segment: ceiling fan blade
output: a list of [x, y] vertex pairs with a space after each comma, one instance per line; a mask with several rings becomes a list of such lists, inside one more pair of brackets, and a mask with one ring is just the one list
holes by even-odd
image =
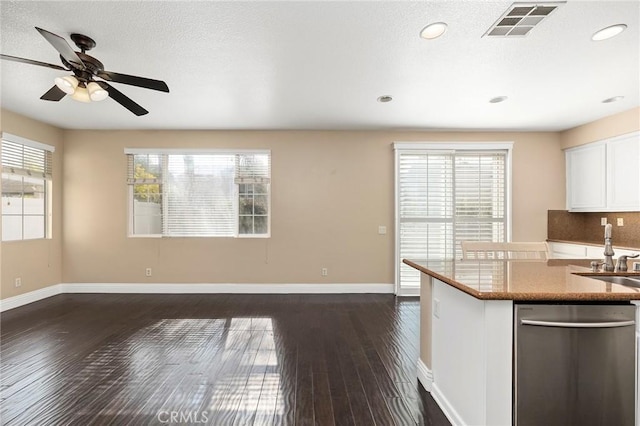
[[98, 76], [103, 79], [108, 81], [136, 86], [144, 88], [166, 92], [170, 92], [167, 84], [163, 81], [141, 77], [123, 74], [107, 71], [102, 71], [97, 73]]
[[66, 93], [64, 92], [55, 85], [49, 90], [39, 98], [43, 100], [54, 101], [59, 101], [66, 96]]
[[24, 63], [28, 64], [41, 66], [65, 71], [70, 71], [65, 68], [61, 66], [38, 61], [29, 59], [23, 58], [2, 54], [0, 54], [0, 59]]
[[133, 113], [137, 116], [146, 115], [148, 111], [135, 102], [125, 95], [105, 82], [100, 81], [96, 83], [108, 92], [110, 97]]
[[64, 38], [57, 35], [41, 28], [35, 27], [38, 31], [60, 54], [64, 59], [72, 65], [80, 69], [85, 69], [85, 65], [68, 43]]

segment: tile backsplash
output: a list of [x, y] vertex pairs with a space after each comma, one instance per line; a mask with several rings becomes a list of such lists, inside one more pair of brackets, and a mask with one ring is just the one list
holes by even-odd
[[[604, 242], [604, 228], [601, 224], [601, 218], [606, 217], [608, 223], [613, 224], [612, 235], [613, 245], [632, 248], [640, 248], [640, 212], [612, 212], [590, 213], [573, 213], [563, 210], [548, 210], [548, 239], [600, 244]], [[617, 218], [623, 218], [624, 226], [617, 226]]]

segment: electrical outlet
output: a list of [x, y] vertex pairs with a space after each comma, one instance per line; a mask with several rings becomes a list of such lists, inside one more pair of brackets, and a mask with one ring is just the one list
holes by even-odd
[[607, 219], [608, 218], [604, 217], [602, 218], [601, 219], [601, 226], [603, 226], [607, 225]]
[[14, 284], [16, 288], [19, 287], [21, 287], [22, 283], [21, 282], [21, 278], [15, 278], [15, 282]]
[[321, 275], [324, 276], [328, 276], [328, 269], [326, 268], [322, 268], [321, 271]]
[[624, 226], [624, 219], [622, 218], [617, 218], [617, 226]]
[[433, 313], [434, 317], [439, 318], [440, 316], [440, 303], [439, 299], [434, 299], [433, 302]]
[[378, 229], [378, 234], [381, 235], [385, 235], [387, 233], [387, 229], [386, 226], [379, 226]]
[[151, 277], [152, 275], [152, 268], [146, 268], [145, 273], [145, 274], [147, 277]]

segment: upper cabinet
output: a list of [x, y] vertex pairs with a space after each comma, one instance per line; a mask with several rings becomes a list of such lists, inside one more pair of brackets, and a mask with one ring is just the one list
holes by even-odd
[[640, 132], [635, 132], [617, 137], [572, 148], [566, 150], [566, 159], [567, 207], [569, 211], [576, 212], [635, 211], [640, 211]]
[[640, 131], [636, 133], [613, 139], [607, 142], [607, 205], [610, 211], [640, 211]]
[[567, 209], [571, 211], [604, 211], [606, 207], [606, 143], [598, 142], [566, 150], [567, 194]]

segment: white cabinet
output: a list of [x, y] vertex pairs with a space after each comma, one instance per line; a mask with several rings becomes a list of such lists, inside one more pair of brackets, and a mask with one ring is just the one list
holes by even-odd
[[607, 205], [610, 211], [636, 211], [640, 210], [640, 132], [616, 138], [607, 142]]
[[567, 208], [573, 212], [636, 211], [640, 211], [640, 131], [572, 148], [565, 151], [566, 158]]
[[[603, 246], [586, 246], [586, 257], [590, 259], [600, 259], [604, 258], [604, 243]], [[613, 249], [615, 253], [613, 257], [615, 259], [622, 255], [633, 255], [640, 252], [640, 250], [633, 250], [617, 248], [614, 245]], [[631, 258], [628, 267], [630, 268], [632, 267], [631, 262], [633, 261]]]
[[567, 208], [571, 211], [603, 211], [606, 207], [606, 145], [601, 142], [566, 150], [567, 189]]
[[586, 251], [586, 246], [577, 244], [562, 243], [556, 242], [548, 242], [549, 250], [549, 257], [556, 259], [580, 259], [587, 258]]
[[[549, 257], [553, 259], [604, 259], [604, 241], [602, 246], [580, 244], [553, 242], [549, 242]], [[616, 259], [622, 255], [632, 255], [640, 252], [640, 250], [621, 249], [614, 246], [614, 259]], [[630, 260], [629, 265], [630, 269], [632, 264]]]
[[513, 300], [480, 300], [437, 279], [433, 279], [433, 302], [437, 300], [440, 307], [437, 316], [434, 310], [432, 318], [432, 331], [429, 344], [432, 352], [432, 368], [433, 374], [432, 395], [453, 425], [476, 425], [509, 426], [513, 425], [512, 412], [513, 390]]

